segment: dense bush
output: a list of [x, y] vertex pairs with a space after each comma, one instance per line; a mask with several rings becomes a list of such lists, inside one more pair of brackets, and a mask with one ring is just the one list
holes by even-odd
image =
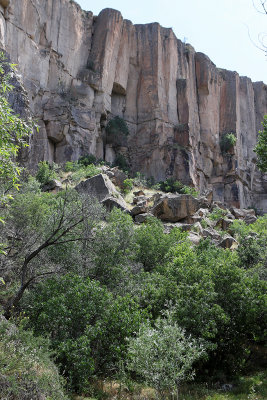
[[226, 153], [227, 152], [232, 148], [235, 146], [236, 142], [236, 135], [233, 133], [227, 133], [222, 136], [220, 140], [220, 146], [222, 153]]
[[89, 244], [92, 263], [88, 272], [90, 277], [98, 280], [113, 290], [120, 291], [131, 272], [132, 266], [135, 260], [136, 248], [136, 244], [134, 238], [134, 225], [131, 217], [120, 210], [115, 207], [107, 217], [107, 226], [98, 226], [90, 245]]
[[61, 371], [66, 377], [72, 390], [82, 391], [89, 388], [92, 377], [96, 375], [101, 376], [115, 373], [119, 359], [125, 358], [127, 346], [126, 339], [139, 329], [140, 323], [145, 317], [139, 309], [137, 304], [129, 296], [116, 298], [96, 281], [92, 281], [88, 278], [82, 278], [76, 275], [67, 275], [57, 280], [49, 280], [36, 288], [26, 300], [25, 308], [30, 318], [30, 325], [37, 335], [49, 335], [56, 357], [57, 362], [60, 366]]
[[123, 183], [123, 192], [126, 194], [130, 192], [133, 188], [133, 179], [128, 179], [130, 178], [126, 179], [125, 179]]
[[147, 384], [155, 388], [158, 392], [161, 399], [166, 399], [166, 394], [170, 391], [177, 394], [177, 399], [180, 385], [183, 381], [192, 379], [194, 375], [192, 368], [193, 364], [204, 355], [205, 351], [203, 345], [191, 337], [186, 335], [184, 331], [174, 322], [169, 314], [164, 318], [158, 318], [155, 323], [155, 327], [152, 327], [147, 324], [142, 324], [136, 337], [131, 338], [129, 342], [128, 359], [127, 367], [134, 372]]
[[195, 197], [199, 196], [198, 195], [198, 192], [192, 187], [187, 186], [178, 181], [173, 178], [168, 178], [167, 180], [159, 182], [159, 189], [165, 192], [169, 192], [173, 193], [176, 192], [182, 194], [189, 194]]
[[126, 158], [123, 154], [119, 153], [117, 153], [113, 164], [114, 167], [118, 167], [120, 169], [125, 172], [129, 172], [130, 168], [129, 164]]
[[125, 123], [124, 119], [118, 116], [113, 117], [115, 118], [110, 119], [106, 127], [106, 131], [108, 135], [114, 135], [121, 134], [125, 136], [128, 136], [129, 134], [129, 129], [126, 122]]
[[47, 161], [43, 161], [38, 164], [38, 170], [36, 175], [36, 179], [39, 181], [41, 185], [45, 185], [46, 184], [50, 181], [56, 178], [56, 173], [53, 167], [53, 165], [50, 165]]
[[43, 338], [33, 336], [31, 332], [16, 328], [16, 327], [0, 317], [0, 399], [27, 400], [45, 398], [45, 399], [62, 400], [67, 399], [63, 390], [63, 379], [59, 377], [58, 371], [55, 365], [51, 360], [51, 352], [48, 348], [48, 341]]
[[254, 150], [256, 153], [258, 158], [257, 163], [258, 168], [263, 172], [267, 172], [267, 115], [265, 115], [264, 120], [262, 124], [263, 126], [263, 130], [259, 132], [259, 135], [257, 144]]
[[163, 264], [168, 253], [171, 247], [177, 245], [179, 241], [184, 241], [187, 234], [181, 233], [179, 229], [173, 229], [169, 235], [164, 233], [164, 227], [161, 221], [157, 219], [152, 217], [148, 221], [135, 231], [135, 239], [138, 246], [137, 253], [137, 259], [144, 267], [145, 271], [150, 271], [154, 268], [159, 264]]
[[86, 167], [87, 166], [91, 164], [96, 164], [97, 162], [97, 160], [95, 156], [91, 154], [90, 154], [83, 156], [79, 158], [78, 163], [79, 164], [80, 164]]

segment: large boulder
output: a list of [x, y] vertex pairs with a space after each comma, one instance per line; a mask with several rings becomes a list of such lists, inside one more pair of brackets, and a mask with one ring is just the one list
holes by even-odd
[[237, 242], [232, 236], [228, 235], [226, 235], [222, 240], [219, 245], [225, 249], [230, 249], [232, 250], [237, 248], [238, 247], [238, 243]]
[[109, 211], [114, 206], [127, 210], [127, 205], [123, 198], [116, 189], [114, 185], [106, 175], [102, 174], [99, 174], [95, 176], [79, 183], [75, 188], [78, 192], [92, 196], [96, 198], [108, 208]]
[[42, 191], [45, 192], [49, 192], [54, 191], [52, 192], [57, 192], [61, 190], [62, 190], [62, 185], [60, 181], [53, 179], [42, 186]]
[[139, 224], [146, 222], [148, 218], [150, 218], [154, 216], [150, 213], [142, 213], [144, 214], [139, 214], [134, 217], [135, 222]]
[[200, 208], [199, 201], [191, 195], [183, 194], [166, 194], [159, 199], [151, 210], [152, 214], [163, 221], [176, 222], [180, 221], [190, 216], [194, 215], [196, 211]]

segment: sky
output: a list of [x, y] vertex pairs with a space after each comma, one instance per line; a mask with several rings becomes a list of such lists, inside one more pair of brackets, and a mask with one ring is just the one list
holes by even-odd
[[[263, 81], [267, 84], [267, 57], [264, 52], [257, 48], [259, 35], [265, 32], [267, 36], [267, 15], [258, 13], [253, 5], [253, 0], [93, 0], [76, 0], [84, 10], [91, 11], [97, 16], [103, 8], [113, 8], [120, 11], [125, 19], [129, 19], [135, 24], [158, 22], [165, 27], [172, 27], [177, 37], [183, 41], [191, 44], [197, 51], [205, 53], [218, 67], [236, 71], [241, 75], [249, 76], [253, 81]], [[254, 0], [254, 4], [260, 4], [260, 0]]]

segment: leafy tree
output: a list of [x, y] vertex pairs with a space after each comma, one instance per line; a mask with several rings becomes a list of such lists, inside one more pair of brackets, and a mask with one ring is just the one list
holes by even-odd
[[63, 386], [63, 380], [59, 375], [57, 368], [51, 359], [51, 352], [49, 349], [49, 342], [43, 338], [33, 336], [32, 332], [23, 330], [21, 326], [19, 328], [4, 319], [0, 315], [0, 395], [1, 399], [11, 399], [15, 400], [43, 398], [57, 400], [67, 400], [67, 396], [64, 395]]
[[30, 118], [27, 122], [17, 115], [15, 115], [8, 101], [10, 93], [12, 92], [13, 87], [10, 82], [14, 75], [15, 69], [15, 65], [8, 62], [3, 52], [1, 52], [0, 55], [0, 181], [1, 185], [0, 204], [7, 200], [7, 194], [9, 189], [13, 187], [18, 188], [18, 180], [21, 172], [21, 168], [16, 161], [16, 158], [21, 147], [27, 146], [27, 139], [31, 133], [34, 126], [33, 122]]
[[50, 164], [46, 161], [43, 161], [38, 164], [38, 170], [36, 176], [37, 181], [39, 181], [41, 185], [45, 185], [46, 184], [50, 181], [54, 179], [56, 179], [56, 173], [52, 165], [48, 165]]
[[106, 285], [111, 289], [116, 289], [117, 292], [120, 286], [123, 286], [128, 278], [134, 263], [136, 248], [136, 244], [134, 240], [134, 225], [131, 217], [115, 207], [108, 216], [107, 214], [107, 223], [104, 227], [100, 225], [95, 232], [90, 247], [90, 251], [92, 264], [88, 273], [91, 277], [98, 280], [102, 283]]
[[186, 233], [181, 233], [179, 229], [174, 229], [168, 235], [164, 233], [164, 227], [161, 221], [157, 219], [152, 217], [148, 221], [135, 231], [135, 240], [138, 245], [137, 256], [137, 260], [142, 263], [146, 271], [151, 271], [158, 264], [164, 263], [165, 258], [170, 248], [175, 245], [180, 241], [186, 241]]
[[66, 275], [58, 279], [48, 280], [36, 287], [25, 301], [25, 309], [30, 319], [30, 325], [36, 334], [50, 335], [52, 346], [56, 353], [56, 359], [67, 378], [71, 388], [80, 391], [88, 390], [90, 386], [90, 381], [95, 376], [111, 375], [116, 372], [117, 365], [120, 359], [125, 358], [127, 349], [127, 338], [137, 331], [146, 314], [141, 312], [137, 304], [128, 296], [115, 298], [105, 287], [101, 287], [99, 282], [75, 275]]
[[175, 391], [178, 399], [179, 397], [179, 387], [182, 382], [193, 378], [194, 374], [192, 368], [193, 364], [203, 356], [205, 351], [203, 345], [198, 341], [187, 335], [176, 323], [172, 321], [170, 314], [167, 314], [167, 318], [159, 318], [155, 323], [155, 327], [152, 327], [148, 324], [142, 324], [136, 337], [132, 337], [129, 341], [128, 360], [127, 366], [129, 370], [134, 372], [147, 384], [153, 386], [158, 392], [161, 399], [166, 399], [166, 391]]
[[[82, 197], [74, 190], [69, 190], [56, 195], [44, 193], [29, 194], [18, 194], [11, 204], [9, 211], [9, 217], [5, 228], [8, 235], [8, 242], [5, 249], [7, 256], [5, 260], [6, 268], [15, 271], [20, 281], [20, 285], [16, 293], [10, 300], [5, 311], [6, 317], [10, 317], [12, 309], [16, 309], [26, 289], [35, 281], [43, 277], [65, 269], [73, 263], [78, 253], [83, 254], [82, 249], [91, 237], [92, 230], [99, 217], [103, 214], [101, 206], [92, 199]], [[79, 256], [79, 264], [83, 265], [83, 260]], [[79, 246], [75, 252], [75, 246]]]
[[254, 150], [257, 155], [258, 158], [257, 163], [258, 168], [263, 172], [267, 172], [267, 116], [264, 117], [263, 126], [263, 130], [259, 132], [258, 142]]

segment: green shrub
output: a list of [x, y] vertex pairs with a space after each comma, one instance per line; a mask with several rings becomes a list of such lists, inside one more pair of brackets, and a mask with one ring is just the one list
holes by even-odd
[[128, 136], [129, 134], [129, 129], [126, 122], [125, 123], [124, 119], [118, 116], [113, 117], [108, 123], [106, 127], [106, 130], [107, 134], [112, 135], [123, 134], [121, 135]]
[[227, 133], [222, 136], [220, 140], [220, 144], [221, 152], [223, 153], [227, 153], [230, 149], [234, 147], [236, 143], [236, 137], [234, 133]]
[[125, 358], [127, 350], [127, 343], [126, 339], [138, 330], [146, 315], [140, 311], [138, 306], [130, 296], [116, 298], [96, 281], [74, 275], [66, 275], [57, 280], [49, 280], [38, 286], [25, 303], [26, 310], [30, 318], [29, 323], [36, 334], [48, 335], [51, 339], [52, 347], [56, 355], [56, 360], [62, 372], [66, 377], [71, 389], [79, 393], [86, 392], [90, 389], [90, 380], [96, 376], [104, 376], [111, 372], [115, 372], [120, 359]]
[[83, 156], [79, 158], [78, 163], [79, 164], [80, 164], [86, 167], [92, 164], [96, 164], [97, 162], [97, 160], [95, 156], [91, 154], [89, 154], [84, 156]]
[[224, 218], [227, 213], [227, 211], [222, 209], [218, 207], [216, 207], [209, 216], [209, 219], [213, 220], [211, 221], [216, 221], [222, 218]]
[[123, 190], [125, 194], [129, 193], [133, 188], [133, 179], [125, 179], [123, 183]]
[[95, 229], [95, 233], [90, 246], [90, 251], [92, 263], [89, 273], [91, 277], [98, 280], [112, 290], [116, 291], [117, 293], [123, 291], [125, 281], [127, 281], [131, 271], [131, 265], [135, 257], [136, 249], [136, 244], [134, 238], [134, 225], [131, 216], [116, 208], [114, 208], [107, 216], [106, 220], [107, 224], [103, 227], [102, 225]]
[[259, 135], [257, 144], [254, 150], [257, 155], [258, 160], [257, 161], [257, 165], [259, 169], [263, 172], [267, 172], [267, 115], [265, 115], [263, 123], [263, 130], [259, 132]]
[[169, 192], [173, 193], [176, 192], [182, 194], [189, 194], [193, 196], [193, 197], [197, 197], [199, 193], [192, 187], [187, 186], [178, 181], [173, 178], [169, 178], [164, 181], [159, 182], [160, 188], [163, 192]]
[[0, 395], [1, 399], [9, 399], [18, 400], [43, 398], [57, 400], [67, 400], [62, 387], [63, 381], [59, 376], [58, 371], [55, 365], [51, 360], [52, 359], [51, 352], [48, 348], [48, 341], [43, 338], [34, 337], [30, 331], [25, 331], [21, 328], [19, 329], [5, 320], [0, 320]]
[[78, 182], [82, 180], [83, 179], [87, 179], [99, 174], [102, 171], [93, 164], [91, 164], [87, 166], [82, 166], [75, 171], [72, 175], [71, 178], [74, 182]]
[[80, 165], [76, 162], [69, 161], [65, 163], [64, 170], [67, 172], [73, 172], [79, 169], [80, 167]]
[[179, 229], [173, 229], [170, 234], [164, 234], [164, 227], [162, 222], [157, 219], [152, 217], [148, 219], [147, 223], [142, 225], [135, 232], [135, 239], [138, 246], [137, 255], [137, 261], [142, 263], [146, 271], [150, 271], [154, 269], [158, 264], [164, 263], [166, 257], [171, 247], [176, 245], [179, 240], [185, 240], [186, 234], [181, 232]]
[[56, 178], [56, 173], [52, 164], [51, 166], [47, 161], [43, 161], [38, 164], [38, 170], [36, 175], [36, 179], [40, 182], [41, 185], [45, 185], [46, 184], [50, 181]]
[[114, 167], [118, 166], [117, 167], [125, 172], [129, 172], [130, 168], [129, 164], [124, 155], [120, 153], [119, 153], [117, 154], [116, 155], [115, 160], [113, 164], [113, 168]]
[[154, 328], [146, 324], [141, 325], [140, 329], [136, 337], [131, 338], [129, 342], [128, 359], [127, 365], [129, 370], [135, 372], [146, 384], [155, 388], [158, 392], [161, 399], [166, 399], [166, 392], [170, 391], [176, 393], [178, 399], [178, 393], [181, 382], [192, 379], [194, 375], [193, 370], [193, 364], [203, 356], [205, 352], [203, 345], [191, 337], [186, 335], [184, 330], [179, 327], [172, 319], [169, 313], [165, 318], [159, 318], [155, 323]]

